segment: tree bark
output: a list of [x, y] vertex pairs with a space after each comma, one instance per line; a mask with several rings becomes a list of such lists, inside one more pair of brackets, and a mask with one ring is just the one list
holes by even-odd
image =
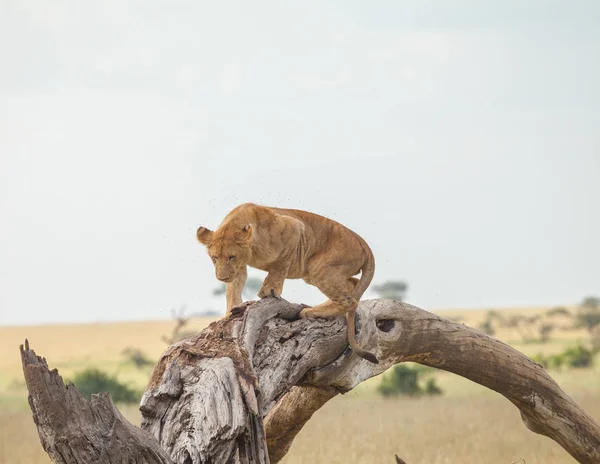
[[[109, 432], [113, 438], [98, 456], [109, 456], [106, 447], [115, 447], [117, 455], [124, 456], [119, 443], [133, 443], [132, 453], [145, 448], [153, 460], [132, 462], [172, 462], [186, 464], [217, 462], [230, 463], [277, 463], [287, 453], [296, 435], [316, 410], [337, 394], [347, 392], [363, 380], [381, 373], [397, 362], [412, 361], [456, 373], [502, 394], [518, 408], [527, 427], [556, 441], [580, 463], [600, 463], [600, 426], [564, 393], [542, 367], [509, 346], [474, 329], [452, 322], [410, 305], [390, 300], [369, 300], [361, 302], [357, 311], [357, 337], [360, 345], [377, 355], [380, 364], [373, 364], [355, 355], [347, 346], [345, 319], [297, 319], [302, 306], [279, 299], [267, 298], [237, 307], [230, 318], [216, 321], [200, 333], [179, 341], [166, 350], [154, 370], [140, 405], [143, 432], [128, 424], [105, 396], [93, 396], [91, 403], [83, 399], [72, 386], [65, 388], [56, 371], [43, 373], [48, 367], [27, 348], [22, 355], [30, 401], [42, 443], [56, 463], [123, 462], [119, 460], [82, 460], [74, 450], [97, 448], [92, 429], [99, 437]], [[77, 418], [77, 428], [87, 427], [90, 431], [83, 441], [66, 423], [66, 417]], [[93, 413], [78, 413], [96, 407], [101, 402], [103, 414], [111, 418], [99, 422]], [[57, 441], [72, 451], [67, 458], [55, 451]], [[76, 408], [62, 398], [71, 397]]]
[[65, 386], [56, 369], [49, 370], [45, 359], [37, 356], [27, 341], [20, 348], [24, 375], [29, 393], [28, 398], [42, 446], [54, 463], [67, 464], [115, 463], [163, 464], [174, 463], [149, 433], [129, 423], [114, 406], [107, 393], [95, 394], [88, 402], [72, 384]]

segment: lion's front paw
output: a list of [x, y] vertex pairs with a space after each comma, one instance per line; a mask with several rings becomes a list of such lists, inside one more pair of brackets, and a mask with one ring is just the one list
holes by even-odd
[[280, 298], [281, 296], [281, 289], [277, 289], [272, 286], [262, 286], [257, 295], [262, 299], [262, 298], [271, 297]]

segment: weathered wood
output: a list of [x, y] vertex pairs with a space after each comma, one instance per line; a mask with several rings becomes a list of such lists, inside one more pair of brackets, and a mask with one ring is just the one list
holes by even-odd
[[[168, 349], [163, 355], [153, 373], [141, 403], [142, 428], [151, 432], [177, 463], [189, 458], [191, 463], [209, 462], [218, 456], [217, 462], [246, 463], [267, 463], [270, 455], [275, 463], [286, 453], [267, 451], [267, 438], [263, 420], [279, 401], [311, 368], [326, 365], [346, 349], [347, 345], [344, 319], [324, 320], [319, 323], [297, 318], [303, 306], [268, 297], [257, 303], [248, 303], [235, 310], [230, 318], [214, 322], [200, 334], [182, 340]], [[280, 449], [288, 449], [295, 434], [290, 427]], [[297, 431], [302, 414], [307, 421], [311, 414], [301, 413], [294, 418]]]
[[95, 395], [87, 401], [72, 384], [65, 386], [56, 369], [49, 370], [45, 359], [37, 356], [25, 340], [25, 347], [20, 346], [21, 356], [25, 379], [29, 393], [29, 402], [41, 442], [44, 449], [55, 463], [66, 464], [107, 464], [112, 463], [159, 464], [174, 463], [149, 433], [130, 424], [115, 407], [106, 393]]
[[[455, 373], [502, 394], [520, 410], [522, 420], [530, 430], [553, 439], [579, 462], [589, 464], [600, 463], [600, 426], [567, 395], [541, 366], [523, 354], [502, 342], [475, 329], [445, 319], [411, 305], [390, 300], [381, 299], [364, 301], [360, 311], [368, 321], [361, 333], [361, 342], [368, 348], [377, 347], [377, 356], [385, 367], [404, 361], [411, 361]], [[309, 374], [308, 382], [317, 386], [334, 386], [349, 390], [378, 371], [351, 356], [342, 356], [333, 363]]]
[[[142, 428], [155, 436], [160, 446], [175, 463], [189, 464], [215, 462], [238, 463], [276, 463], [287, 453], [296, 435], [316, 410], [337, 394], [348, 391], [362, 381], [380, 373], [397, 362], [412, 361], [453, 372], [501, 393], [520, 409], [525, 424], [532, 430], [554, 439], [581, 463], [600, 463], [600, 426], [564, 393], [542, 367], [509, 346], [474, 329], [444, 319], [416, 307], [391, 300], [369, 300], [361, 302], [357, 312], [357, 337], [361, 346], [376, 354], [381, 364], [373, 364], [355, 355], [347, 346], [345, 319], [297, 319], [302, 306], [271, 297], [255, 302], [249, 302], [234, 310], [230, 318], [216, 321], [200, 333], [180, 341], [167, 349], [155, 368], [141, 403]], [[44, 416], [44, 409], [57, 406], [32, 402], [33, 415]], [[50, 424], [44, 431], [42, 442], [55, 433]], [[79, 447], [78, 441], [66, 439], [69, 448]]]

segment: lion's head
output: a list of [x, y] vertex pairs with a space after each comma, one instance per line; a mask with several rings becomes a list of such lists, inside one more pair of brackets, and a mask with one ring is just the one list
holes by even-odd
[[216, 276], [218, 280], [225, 282], [230, 282], [236, 278], [239, 273], [247, 264], [250, 258], [250, 239], [252, 235], [252, 227], [248, 224], [241, 228], [229, 225], [219, 229], [214, 232], [202, 226], [197, 229], [197, 237], [199, 242], [206, 246], [208, 254], [214, 263]]

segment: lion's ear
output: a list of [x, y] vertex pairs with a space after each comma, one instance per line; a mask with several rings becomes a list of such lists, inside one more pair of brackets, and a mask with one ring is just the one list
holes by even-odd
[[197, 238], [200, 243], [204, 245], [209, 246], [213, 239], [214, 232], [202, 226], [200, 226], [197, 231]]
[[241, 230], [243, 240], [248, 240], [252, 235], [252, 228], [251, 224], [246, 224]]

